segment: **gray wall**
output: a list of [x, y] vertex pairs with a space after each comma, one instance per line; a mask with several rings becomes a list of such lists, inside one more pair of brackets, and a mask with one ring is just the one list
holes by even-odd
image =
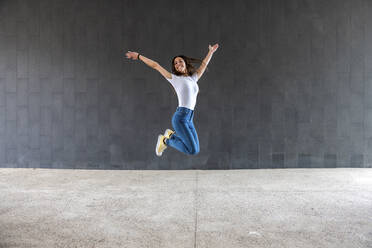
[[[103, 169], [216, 169], [306, 167], [372, 167], [372, 0], [304, 0], [168, 1], [40, 0], [1, 0], [0, 8], [0, 167], [98, 168]], [[199, 135], [201, 151], [197, 156], [187, 156], [169, 147], [159, 159], [154, 151], [158, 134], [171, 127], [171, 118], [178, 104], [176, 96], [169, 83], [157, 72], [140, 62], [125, 59], [124, 52], [128, 50], [137, 51], [157, 61], [170, 71], [170, 59], [178, 54], [202, 58], [208, 53], [208, 44], [217, 42], [221, 45], [209, 64], [209, 69], [198, 82], [200, 89], [194, 120]]]

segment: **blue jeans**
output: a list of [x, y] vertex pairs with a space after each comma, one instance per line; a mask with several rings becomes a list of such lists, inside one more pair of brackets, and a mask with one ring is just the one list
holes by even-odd
[[175, 133], [171, 135], [170, 139], [166, 139], [166, 144], [186, 154], [195, 155], [199, 153], [199, 142], [197, 133], [194, 126], [193, 121], [194, 111], [185, 107], [177, 107], [176, 111], [172, 118], [172, 123]]

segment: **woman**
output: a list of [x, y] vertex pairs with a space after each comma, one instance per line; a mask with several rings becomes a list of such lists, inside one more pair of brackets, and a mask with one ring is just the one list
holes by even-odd
[[[172, 74], [166, 70], [156, 62], [136, 52], [127, 51], [126, 55], [128, 59], [139, 60], [143, 61], [145, 64], [158, 71], [169, 81], [176, 91], [178, 99], [178, 106], [172, 120], [172, 124], [175, 131], [168, 129], [165, 131], [164, 135], [160, 134], [158, 137], [156, 148], [156, 155], [160, 157], [168, 145], [186, 154], [195, 155], [199, 153], [199, 143], [198, 136], [193, 123], [194, 109], [199, 89], [197, 82], [203, 74], [213, 54], [218, 49], [218, 43], [213, 46], [209, 45], [209, 51], [203, 61], [191, 58], [181, 55], [174, 57], [172, 61]], [[196, 69], [191, 65], [195, 62], [201, 62], [200, 68]]]

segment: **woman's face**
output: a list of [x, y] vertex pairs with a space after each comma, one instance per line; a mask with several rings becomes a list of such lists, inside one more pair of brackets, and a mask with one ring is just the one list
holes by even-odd
[[186, 73], [186, 65], [184, 60], [180, 57], [176, 57], [174, 61], [174, 66], [177, 71], [182, 73]]

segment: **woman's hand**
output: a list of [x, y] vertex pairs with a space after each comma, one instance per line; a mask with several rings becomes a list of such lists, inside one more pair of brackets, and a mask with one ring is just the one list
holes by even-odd
[[126, 53], [126, 57], [129, 59], [137, 60], [138, 56], [138, 53], [137, 52], [133, 52], [129, 51]]
[[218, 46], [218, 44], [216, 44], [212, 46], [210, 44], [209, 47], [209, 51], [213, 53], [217, 50]]

